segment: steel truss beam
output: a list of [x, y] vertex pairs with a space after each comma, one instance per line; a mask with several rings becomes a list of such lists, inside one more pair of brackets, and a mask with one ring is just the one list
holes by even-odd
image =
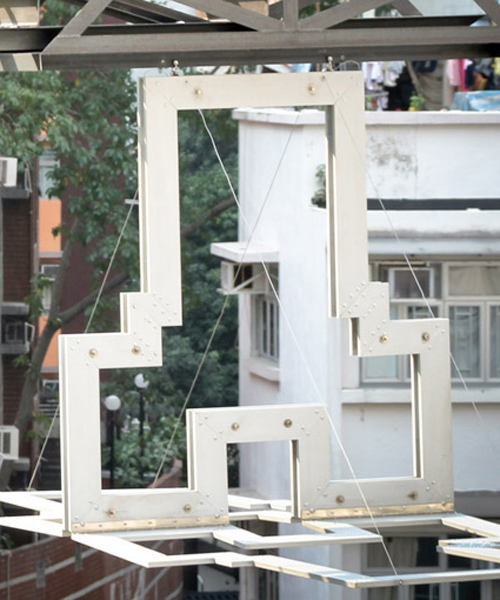
[[[492, 0], [475, 0], [492, 22], [479, 28], [472, 26], [480, 16], [432, 17], [421, 15], [409, 0], [398, 0], [393, 4], [403, 16], [398, 17], [369, 19], [352, 18], [364, 11], [385, 4], [379, 0], [351, 0], [310, 17], [299, 18], [299, 11], [309, 0], [288, 0], [270, 5], [268, 16], [223, 0], [184, 0], [184, 6], [212, 11], [208, 18], [168, 9], [143, 0], [69, 0], [83, 7], [66, 27], [43, 27], [3, 30], [0, 39], [0, 70], [102, 68], [160, 67], [170, 66], [175, 59], [183, 66], [206, 66], [306, 62], [325, 62], [329, 55], [336, 61], [435, 59], [462, 57], [491, 57], [500, 55], [500, 34], [495, 22], [500, 20], [498, 4]], [[113, 25], [93, 25], [97, 18], [106, 14], [121, 19], [124, 23]]]
[[202, 34], [195, 32], [149, 32], [145, 29], [124, 35], [117, 32], [101, 35], [97, 28], [88, 36], [68, 38], [54, 50], [42, 54], [42, 65], [44, 69], [69, 69], [77, 65], [82, 68], [91, 67], [170, 66], [173, 60], [178, 60], [181, 66], [239, 64], [259, 64], [293, 62], [325, 62], [329, 55], [336, 60], [357, 60], [432, 59], [436, 58], [496, 56], [500, 54], [500, 41], [498, 32], [494, 28], [438, 27], [393, 28], [386, 30], [379, 28], [368, 29], [357, 29], [330, 30], [319, 32], [302, 31], [291, 34], [280, 32], [229, 31], [223, 33], [207, 31]]

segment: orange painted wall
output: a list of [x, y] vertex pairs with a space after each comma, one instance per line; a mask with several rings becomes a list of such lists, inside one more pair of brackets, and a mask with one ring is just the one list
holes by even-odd
[[61, 222], [61, 200], [39, 200], [39, 248], [40, 252], [56, 252], [61, 251], [61, 235], [54, 236], [52, 230], [56, 227], [60, 226]]
[[[58, 338], [61, 331], [57, 331], [51, 341], [44, 360], [42, 368], [45, 367], [58, 367]], [[39, 333], [41, 334], [47, 322], [47, 316], [41, 316], [39, 319]]]

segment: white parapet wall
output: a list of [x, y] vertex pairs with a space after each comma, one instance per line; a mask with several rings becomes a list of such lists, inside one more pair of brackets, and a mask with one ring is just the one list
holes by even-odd
[[[328, 317], [326, 241], [326, 211], [312, 205], [311, 199], [320, 186], [315, 173], [325, 159], [323, 112], [307, 110], [299, 115], [290, 110], [261, 109], [235, 111], [240, 127], [240, 198], [247, 222], [240, 221], [240, 239], [245, 241], [259, 220], [251, 240], [275, 248], [279, 255], [280, 325], [280, 357], [268, 372], [264, 361], [252, 353], [252, 296], [240, 295], [240, 400], [243, 405], [325, 402], [358, 477], [390, 477], [412, 474], [410, 391], [407, 385], [364, 386], [360, 383], [358, 358], [348, 357], [347, 336], [342, 336], [340, 323]], [[366, 113], [366, 171], [360, 164], [360, 177], [366, 177], [369, 198], [387, 200], [469, 200], [496, 201], [500, 200], [500, 171], [497, 166], [500, 149], [500, 113], [468, 113], [450, 112]], [[459, 255], [462, 259], [500, 261], [500, 211], [391, 211], [389, 215], [380, 210], [369, 213], [370, 253], [404, 262], [403, 249], [415, 260], [426, 254], [443, 261]], [[500, 386], [471, 384], [467, 390], [454, 383], [453, 402], [455, 489], [475, 495], [500, 493], [500, 479], [497, 468], [500, 445]], [[287, 471], [288, 451], [283, 443], [267, 447], [242, 449], [241, 483], [269, 496], [288, 495]], [[283, 580], [281, 590], [286, 598], [343, 598], [341, 592], [317, 588], [311, 583]], [[350, 550], [342, 556], [319, 549], [314, 551], [314, 561], [358, 569], [363, 557]], [[335, 474], [351, 475], [337, 443], [331, 448]]]
[[500, 169], [495, 167], [495, 158], [500, 150], [500, 112], [486, 112], [482, 113], [454, 111], [424, 112], [366, 112], [367, 138], [367, 183], [368, 197], [388, 199], [498, 199], [500, 187]]

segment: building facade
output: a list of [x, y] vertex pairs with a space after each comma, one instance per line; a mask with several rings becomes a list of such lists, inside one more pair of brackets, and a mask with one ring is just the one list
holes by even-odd
[[[236, 286], [239, 296], [240, 404], [255, 405], [319, 402], [327, 405], [340, 442], [332, 430], [333, 478], [393, 477], [413, 474], [409, 365], [405, 356], [361, 359], [349, 355], [347, 326], [329, 317], [327, 277], [327, 216], [321, 205], [325, 151], [323, 114], [317, 111], [268, 110], [236, 110], [240, 128], [240, 199], [242, 211], [238, 244], [214, 244], [213, 251], [226, 263], [224, 270], [243, 262], [249, 284]], [[366, 113], [366, 171], [360, 156], [360, 177], [366, 177], [370, 211], [368, 217], [370, 262], [373, 280], [388, 281], [391, 294], [391, 318], [449, 317], [451, 330], [454, 467], [457, 510], [481, 517], [499, 518], [500, 477], [496, 468], [500, 439], [496, 425], [500, 416], [500, 230], [499, 173], [493, 164], [500, 145], [500, 115], [493, 113], [383, 113]], [[479, 598], [489, 600], [500, 594], [496, 583], [440, 584], [357, 592], [284, 576], [273, 582], [259, 582], [249, 573], [243, 576], [242, 598], [263, 598], [258, 585], [270, 588], [269, 598], [337, 598], [358, 600]], [[287, 445], [280, 443], [241, 446], [241, 487], [270, 498], [290, 498]], [[436, 540], [448, 532], [432, 530], [412, 531], [392, 531], [388, 547], [396, 567], [410, 571], [465, 568], [471, 563], [435, 554]], [[312, 548], [287, 554], [304, 560], [370, 574], [392, 573], [381, 546], [367, 548]], [[227, 276], [223, 288], [233, 284]]]

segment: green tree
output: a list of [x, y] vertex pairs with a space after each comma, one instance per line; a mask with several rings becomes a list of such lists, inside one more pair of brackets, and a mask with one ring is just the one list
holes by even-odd
[[[220, 284], [220, 260], [210, 254], [210, 243], [214, 241], [227, 241], [237, 239], [237, 212], [223, 171], [217, 159], [200, 115], [196, 113], [182, 113], [179, 124], [183, 281], [183, 326], [178, 328], [165, 328], [163, 334], [163, 367], [141, 371], [150, 384], [144, 394], [147, 401], [147, 424], [144, 436], [144, 443], [147, 449], [140, 459], [138, 429], [127, 427], [117, 444], [117, 477], [123, 486], [151, 483], [151, 477], [158, 470], [185, 401], [189, 397], [188, 408], [235, 405], [238, 399], [237, 336], [236, 302], [232, 299], [228, 302], [216, 291]], [[230, 111], [208, 111], [205, 117], [227, 171], [233, 183], [237, 180], [237, 125], [231, 118]], [[115, 392], [123, 399], [122, 420], [127, 414], [127, 422], [139, 418], [139, 397], [134, 387], [135, 371], [116, 371], [103, 388], [103, 396]], [[225, 305], [225, 314], [218, 327], [194, 387], [193, 382], [203, 358], [215, 324]], [[176, 454], [182, 459], [184, 432], [182, 420], [173, 445]], [[140, 472], [151, 475], [141, 479]]]
[[[63, 250], [59, 272], [53, 285], [47, 325], [33, 345], [15, 424], [23, 436], [30, 426], [41, 367], [49, 345], [55, 334], [92, 306], [127, 210], [123, 200], [134, 193], [136, 167], [135, 144], [135, 85], [127, 71], [88, 71], [63, 75], [56, 73], [2, 74], [0, 89], [0, 143], [3, 154], [16, 156], [28, 167], [42, 153], [48, 140], [59, 164], [52, 173], [53, 195], [63, 198], [65, 219], [54, 233], [63, 237]], [[185, 326], [182, 332], [167, 332], [165, 341], [166, 365], [160, 373], [157, 395], [170, 398], [169, 404], [177, 408], [186, 394], [204, 348], [208, 332], [223, 301], [215, 292], [218, 285], [218, 261], [209, 254], [209, 241], [234, 238], [236, 231], [235, 211], [227, 212], [234, 204], [199, 115], [186, 116], [181, 122], [182, 219], [185, 301]], [[234, 404], [237, 396], [235, 348], [235, 328], [224, 324], [207, 360], [200, 384], [193, 396], [194, 405]], [[84, 246], [88, 260], [92, 262], [94, 279], [87, 295], [71, 306], [62, 306], [63, 290], [72, 262], [73, 251], [77, 245]], [[135, 282], [137, 277], [137, 227], [129, 227], [125, 233], [106, 292], [115, 291], [121, 286]], [[236, 131], [228, 113], [215, 112], [208, 117], [228, 169], [234, 174], [236, 167]], [[35, 323], [41, 313], [41, 294], [48, 281], [41, 277], [35, 277], [30, 298], [31, 318]], [[102, 309], [93, 329], [108, 330], [109, 301], [102, 301]]]
[[[52, 286], [47, 325], [33, 345], [15, 422], [23, 437], [32, 422], [34, 398], [43, 361], [54, 334], [84, 312], [95, 301], [97, 288], [125, 217], [126, 207], [123, 199], [135, 189], [136, 158], [135, 153], [135, 85], [127, 71], [108, 72], [89, 71], [63, 75], [51, 72], [2, 74], [0, 81], [0, 146], [3, 154], [18, 157], [24, 166], [33, 169], [36, 159], [43, 152], [47, 142], [59, 163], [52, 174], [52, 195], [63, 198], [65, 219], [53, 233], [61, 236], [63, 249], [59, 271]], [[93, 266], [94, 281], [86, 296], [71, 306], [62, 306], [64, 284], [72, 263], [72, 256], [76, 245], [82, 246]], [[107, 291], [114, 289], [136, 276], [137, 228], [128, 228], [122, 241], [121, 249]], [[35, 275], [32, 293], [28, 300], [30, 307], [30, 318], [35, 324], [42, 311], [41, 293], [48, 281]]]

